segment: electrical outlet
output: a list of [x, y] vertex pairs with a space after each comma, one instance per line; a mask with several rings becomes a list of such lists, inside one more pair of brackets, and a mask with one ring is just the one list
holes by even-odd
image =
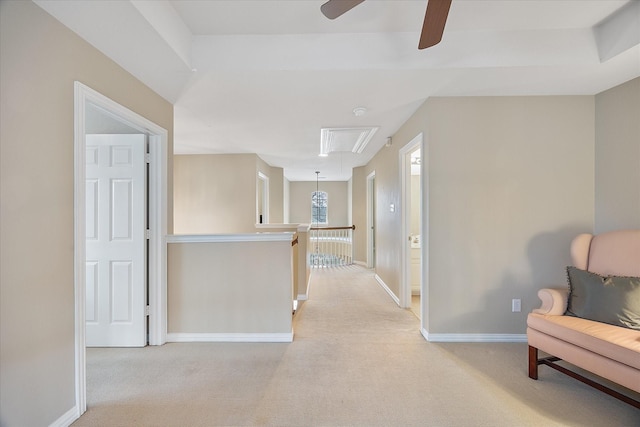
[[512, 312], [521, 312], [521, 299], [512, 299]]

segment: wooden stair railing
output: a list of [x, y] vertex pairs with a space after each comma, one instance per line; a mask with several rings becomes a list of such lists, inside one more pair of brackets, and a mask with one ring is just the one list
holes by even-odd
[[310, 263], [312, 267], [325, 267], [349, 265], [353, 263], [352, 258], [352, 232], [357, 227], [353, 226], [329, 226], [325, 227], [315, 226], [310, 227]]

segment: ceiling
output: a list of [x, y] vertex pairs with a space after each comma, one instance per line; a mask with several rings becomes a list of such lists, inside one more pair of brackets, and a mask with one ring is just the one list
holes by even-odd
[[[176, 154], [215, 153], [256, 153], [271, 165], [281, 167], [290, 181], [314, 181], [318, 169], [327, 180], [348, 180], [353, 167], [365, 165], [429, 96], [592, 95], [640, 76], [640, 1], [594, 0], [511, 0], [507, 1], [453, 0], [442, 42], [431, 48], [418, 51], [417, 46], [427, 0], [368, 0], [333, 21], [324, 17], [319, 10], [324, 0], [289, 1], [256, 0], [206, 1], [64, 1], [34, 1], [174, 105], [174, 150]], [[319, 158], [321, 128], [378, 127], [362, 153], [334, 152]], [[357, 117], [352, 111], [357, 107], [366, 107], [366, 113]]]

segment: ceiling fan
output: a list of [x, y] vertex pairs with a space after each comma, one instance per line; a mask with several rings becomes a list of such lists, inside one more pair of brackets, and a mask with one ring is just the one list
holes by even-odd
[[[418, 48], [423, 49], [434, 46], [441, 41], [448, 14], [452, 0], [428, 0], [424, 21]], [[335, 19], [353, 8], [365, 0], [329, 0], [320, 7], [322, 12], [328, 19]]]

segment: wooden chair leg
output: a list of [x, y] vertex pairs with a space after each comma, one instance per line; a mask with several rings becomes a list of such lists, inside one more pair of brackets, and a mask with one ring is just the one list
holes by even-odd
[[582, 382], [613, 397], [640, 409], [640, 401], [614, 390], [562, 366], [555, 363], [562, 360], [559, 358], [554, 356], [538, 359], [538, 349], [529, 345], [528, 358], [529, 377], [534, 380], [538, 380], [538, 365], [543, 364]]
[[528, 358], [528, 362], [529, 378], [536, 380], [538, 379], [538, 349], [534, 347], [529, 345]]

